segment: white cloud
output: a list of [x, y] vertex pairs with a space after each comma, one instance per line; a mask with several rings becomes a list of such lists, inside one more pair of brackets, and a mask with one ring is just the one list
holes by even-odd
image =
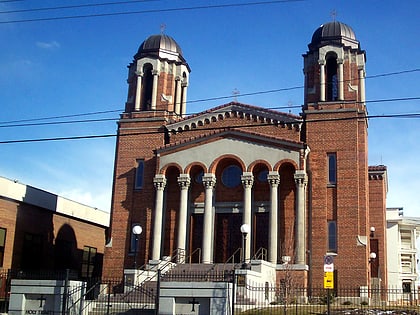
[[42, 49], [53, 50], [51, 49], [56, 49], [60, 48], [60, 44], [56, 41], [52, 41], [48, 42], [36, 42], [36, 46]]

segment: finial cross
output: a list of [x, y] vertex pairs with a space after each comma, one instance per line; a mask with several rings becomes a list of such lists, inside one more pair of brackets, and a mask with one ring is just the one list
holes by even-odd
[[166, 28], [166, 24], [164, 23], [163, 22], [160, 26], [160, 30], [161, 34], [164, 34]]
[[337, 11], [334, 9], [333, 9], [330, 14], [333, 21], [335, 22], [338, 14], [337, 15]]

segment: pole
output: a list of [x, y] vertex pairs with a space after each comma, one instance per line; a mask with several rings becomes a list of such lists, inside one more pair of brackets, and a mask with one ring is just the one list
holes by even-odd
[[69, 269], [66, 269], [66, 273], [65, 276], [63, 292], [62, 307], [62, 315], [66, 315], [67, 307], [67, 299], [68, 291], [69, 273]]
[[331, 305], [330, 294], [330, 289], [327, 289], [327, 315], [330, 315], [331, 314], [330, 303]]

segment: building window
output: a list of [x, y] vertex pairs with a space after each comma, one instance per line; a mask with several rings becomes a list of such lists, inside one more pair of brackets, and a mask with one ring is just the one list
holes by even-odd
[[328, 245], [328, 251], [331, 252], [337, 252], [337, 230], [336, 221], [328, 221]]
[[223, 185], [229, 188], [233, 188], [236, 187], [241, 184], [241, 178], [242, 172], [241, 168], [236, 165], [230, 165], [224, 169], [222, 173], [222, 177], [221, 177]]
[[6, 229], [2, 228], [0, 228], [0, 267], [3, 267], [4, 256], [5, 248], [6, 233]]
[[32, 270], [41, 269], [42, 265], [43, 251], [43, 236], [38, 234], [25, 233], [24, 237], [22, 255], [21, 268], [23, 269]]
[[329, 153], [327, 154], [328, 162], [328, 185], [336, 185], [337, 181], [337, 162], [336, 153]]
[[338, 87], [337, 66], [337, 57], [334, 55], [330, 55], [327, 59], [326, 63], [327, 77], [327, 101], [334, 101], [338, 99]]
[[137, 159], [137, 164], [135, 178], [135, 189], [139, 189], [143, 188], [144, 174], [144, 160], [140, 159], [138, 161]]
[[84, 246], [83, 252], [81, 276], [85, 278], [87, 278], [92, 277], [95, 266], [96, 261], [97, 249], [93, 247], [88, 246]]

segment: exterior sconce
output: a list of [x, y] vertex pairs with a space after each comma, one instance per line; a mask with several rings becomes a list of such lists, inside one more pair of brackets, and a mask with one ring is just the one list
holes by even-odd
[[377, 256], [375, 252], [371, 252], [369, 256], [369, 263], [371, 263], [375, 260]]
[[376, 230], [374, 226], [371, 226], [370, 229], [370, 237], [374, 237], [374, 234]]

